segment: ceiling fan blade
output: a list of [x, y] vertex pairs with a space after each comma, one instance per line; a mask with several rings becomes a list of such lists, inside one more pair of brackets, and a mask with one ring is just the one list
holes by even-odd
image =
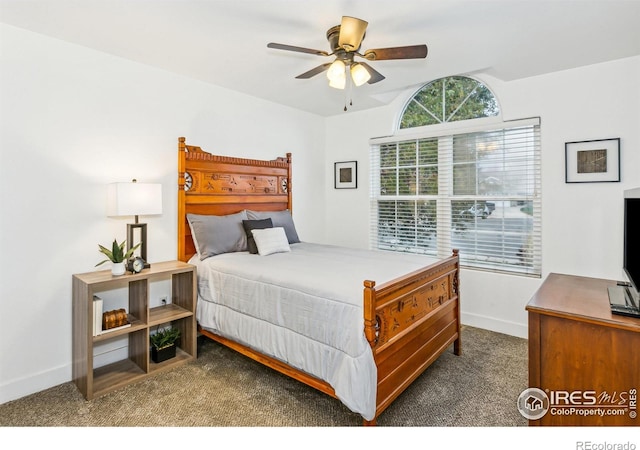
[[343, 16], [341, 21], [338, 45], [342, 48], [348, 51], [354, 51], [359, 49], [365, 34], [368, 22], [353, 17]]
[[428, 50], [426, 45], [415, 45], [413, 46], [397, 47], [377, 49], [372, 49], [368, 50], [364, 53], [363, 57], [371, 61], [399, 59], [413, 59], [426, 58]]
[[385, 77], [374, 69], [369, 65], [363, 62], [358, 63], [365, 67], [371, 76], [371, 77], [367, 82], [368, 84], [372, 84], [376, 83], [385, 79]]
[[276, 43], [270, 43], [266, 45], [269, 48], [283, 50], [312, 54], [320, 56], [329, 56], [329, 53], [324, 51], [306, 48]]
[[306, 72], [295, 77], [295, 78], [300, 79], [307, 79], [312, 77], [327, 70], [332, 63], [327, 63], [316, 67]]

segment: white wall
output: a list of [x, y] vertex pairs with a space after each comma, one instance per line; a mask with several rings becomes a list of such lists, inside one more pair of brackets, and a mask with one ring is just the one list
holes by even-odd
[[294, 217], [301, 239], [320, 241], [324, 238], [322, 223], [313, 217], [323, 217], [324, 193], [319, 187], [324, 181], [324, 139], [323, 118], [252, 98], [153, 68], [1, 24], [1, 32], [0, 229], [0, 403], [71, 380], [71, 274], [94, 270], [94, 265], [102, 259], [96, 245], [125, 239], [127, 219], [106, 218], [106, 183], [136, 179], [163, 184], [163, 215], [143, 218], [148, 223], [149, 261], [176, 259], [177, 142], [181, 135], [189, 142], [215, 154], [271, 159], [292, 151], [294, 178]]
[[[627, 59], [510, 82], [504, 82], [482, 74], [476, 77], [488, 85], [500, 101], [504, 120], [541, 116], [542, 177], [543, 279], [551, 272], [555, 272], [622, 280], [622, 242], [623, 190], [640, 186], [640, 57]], [[335, 116], [326, 121], [326, 166], [332, 166], [335, 161], [358, 160], [358, 190], [333, 190], [333, 172], [326, 173], [327, 195], [327, 239], [329, 243], [367, 248], [369, 244], [369, 175], [369, 138], [392, 134], [405, 101], [412, 95], [413, 91], [404, 94], [390, 105], [369, 111]], [[464, 269], [461, 274], [462, 319], [464, 323], [522, 337], [527, 337], [527, 318], [525, 306], [543, 280]], [[568, 142], [621, 137], [621, 183], [566, 184], [564, 180], [564, 143]]]

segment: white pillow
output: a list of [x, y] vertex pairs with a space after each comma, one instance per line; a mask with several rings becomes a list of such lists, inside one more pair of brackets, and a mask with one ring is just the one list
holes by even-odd
[[284, 227], [273, 227], [275, 228], [257, 229], [251, 230], [258, 250], [259, 255], [264, 256], [270, 255], [276, 253], [289, 252], [290, 250], [289, 244]]

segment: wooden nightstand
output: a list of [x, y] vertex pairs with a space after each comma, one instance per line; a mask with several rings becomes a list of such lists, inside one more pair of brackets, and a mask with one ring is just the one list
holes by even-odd
[[[179, 261], [168, 261], [154, 264], [140, 273], [115, 276], [108, 270], [73, 275], [73, 329], [72, 350], [73, 362], [72, 371], [74, 383], [88, 400], [102, 395], [133, 382], [138, 381], [160, 371], [170, 369], [193, 360], [197, 354], [197, 334], [195, 313], [197, 289], [195, 266]], [[127, 310], [130, 327], [94, 336], [93, 329], [94, 320], [93, 305], [94, 294], [123, 288], [128, 291], [128, 306]], [[150, 360], [149, 330], [162, 325], [171, 325], [180, 329], [181, 337], [176, 357], [158, 364]], [[100, 367], [94, 367], [94, 346], [125, 335], [128, 339], [127, 357], [117, 362]], [[149, 308], [149, 287], [151, 282], [163, 282], [163, 279], [171, 283], [171, 302], [157, 307]]]

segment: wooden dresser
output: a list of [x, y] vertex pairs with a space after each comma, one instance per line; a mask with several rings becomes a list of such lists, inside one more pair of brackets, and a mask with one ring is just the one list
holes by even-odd
[[551, 273], [531, 299], [526, 308], [529, 318], [529, 388], [538, 388], [546, 394], [548, 399], [548, 410], [540, 419], [528, 421], [530, 425], [604, 426], [640, 425], [640, 420], [637, 416], [640, 385], [640, 319], [610, 314], [608, 287], [617, 285], [615, 281]]

